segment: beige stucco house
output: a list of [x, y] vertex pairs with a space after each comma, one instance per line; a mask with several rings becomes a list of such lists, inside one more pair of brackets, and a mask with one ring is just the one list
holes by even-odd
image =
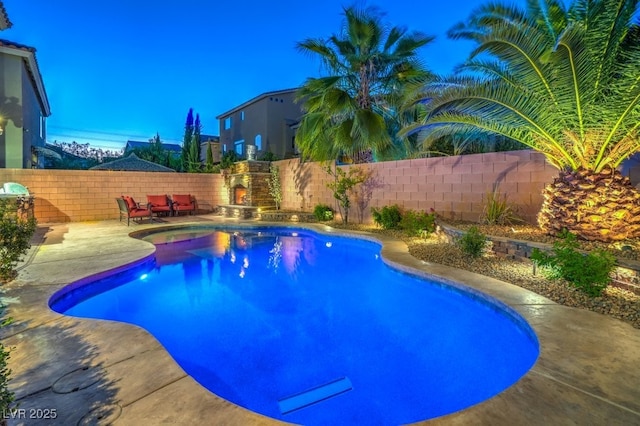
[[[0, 168], [40, 168], [44, 166], [44, 158], [46, 135], [46, 119], [50, 114], [50, 109], [43, 82], [35, 56], [35, 48], [6, 40], [0, 39]], [[11, 27], [11, 23], [8, 18], [2, 2], [0, 2], [0, 30]]]
[[257, 158], [267, 152], [271, 152], [281, 159], [295, 156], [296, 152], [294, 142], [295, 130], [294, 125], [298, 123], [303, 113], [301, 107], [295, 101], [295, 95], [297, 88], [264, 93], [216, 117], [219, 121], [220, 129], [220, 143], [223, 152], [234, 151], [242, 157], [246, 157], [248, 144], [256, 146]]

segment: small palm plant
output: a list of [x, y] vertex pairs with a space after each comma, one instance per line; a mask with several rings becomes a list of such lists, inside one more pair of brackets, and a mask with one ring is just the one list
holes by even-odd
[[409, 132], [420, 129], [427, 142], [455, 134], [471, 136], [488, 133], [503, 135], [544, 154], [549, 162], [560, 170], [560, 175], [544, 189], [544, 202], [538, 217], [539, 225], [552, 235], [566, 229], [585, 239], [611, 241], [640, 236], [640, 193], [615, 169], [629, 156], [640, 150], [638, 132], [640, 124], [640, 30], [633, 18], [638, 9], [638, 0], [576, 0], [567, 8], [558, 0], [527, 1], [527, 9], [493, 3], [479, 7], [466, 23], [457, 24], [448, 34], [453, 38], [470, 40], [476, 43], [475, 49], [456, 75], [428, 85], [424, 95], [429, 101], [425, 121], [405, 130]]

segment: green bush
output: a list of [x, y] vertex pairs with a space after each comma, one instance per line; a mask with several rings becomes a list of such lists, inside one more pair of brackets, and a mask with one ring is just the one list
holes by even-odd
[[562, 240], [553, 244], [553, 253], [547, 253], [537, 249], [532, 250], [531, 260], [537, 265], [545, 268], [552, 279], [562, 278], [591, 296], [599, 296], [611, 280], [610, 275], [615, 265], [615, 257], [605, 250], [597, 249], [585, 254], [577, 250], [579, 246], [575, 235], [565, 231], [561, 234]]
[[477, 258], [481, 256], [485, 250], [486, 242], [486, 236], [480, 232], [478, 226], [473, 226], [457, 240], [457, 244], [463, 253], [473, 258]]
[[507, 195], [505, 194], [501, 195], [495, 191], [493, 191], [486, 194], [484, 208], [482, 216], [482, 221], [487, 224], [492, 225], [504, 225], [522, 221], [517, 215], [514, 209], [507, 200]]
[[333, 209], [329, 206], [324, 204], [319, 204], [315, 206], [313, 213], [317, 221], [328, 221], [333, 219], [334, 215]]
[[393, 205], [389, 206], [384, 206], [380, 209], [374, 208], [371, 209], [374, 222], [379, 226], [380, 226], [384, 229], [397, 229], [400, 227], [400, 223], [402, 219], [402, 213], [400, 207], [397, 205]]
[[[0, 410], [4, 413], [8, 413], [15, 398], [14, 394], [9, 390], [8, 385], [10, 379], [11, 371], [8, 367], [8, 361], [10, 357], [10, 352], [0, 341]], [[4, 327], [11, 321], [4, 318], [4, 307], [0, 306], [0, 316], [1, 320], [0, 327]]]
[[36, 220], [32, 217], [26, 219], [16, 212], [15, 200], [4, 199], [0, 199], [0, 281], [7, 282], [14, 278], [16, 274], [15, 267], [17, 263], [30, 247], [30, 240], [36, 229]]
[[221, 169], [227, 169], [231, 167], [235, 162], [240, 160], [240, 158], [235, 151], [226, 151], [222, 156], [220, 165]]
[[278, 158], [275, 154], [270, 151], [266, 151], [257, 159], [260, 161], [270, 161], [268, 162], [276, 161], [279, 159]]
[[402, 214], [399, 226], [402, 229], [408, 234], [412, 236], [425, 236], [435, 230], [435, 222], [436, 216], [434, 212], [428, 214], [424, 211], [420, 212], [412, 210], [408, 210]]

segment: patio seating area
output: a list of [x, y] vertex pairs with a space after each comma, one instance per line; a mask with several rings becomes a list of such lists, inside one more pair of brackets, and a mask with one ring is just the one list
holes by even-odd
[[[41, 226], [34, 238], [34, 245], [19, 270], [19, 277], [7, 286], [3, 296], [14, 324], [2, 329], [4, 343], [14, 349], [8, 366], [13, 370], [10, 386], [16, 393], [17, 401], [23, 409], [56, 409], [58, 424], [229, 424], [260, 425], [281, 424], [220, 399], [190, 378], [146, 330], [126, 324], [69, 317], [57, 314], [48, 308], [49, 296], [68, 283], [152, 256], [155, 248], [146, 242], [128, 237], [132, 229], [115, 220], [92, 222], [75, 222]], [[541, 345], [540, 356], [533, 368], [516, 384], [491, 399], [465, 410], [428, 422], [435, 425], [480, 424], [502, 425], [521, 424], [640, 424], [640, 331], [621, 321], [595, 313], [563, 306], [516, 286], [462, 270], [421, 262], [409, 255], [405, 244], [386, 236], [376, 236], [384, 245], [382, 253], [386, 261], [401, 268], [412, 268], [424, 274], [433, 274], [457, 281], [496, 297], [520, 313], [535, 330]], [[167, 217], [169, 224], [215, 222], [238, 224], [238, 220], [209, 215]], [[300, 226], [336, 234], [350, 233], [316, 224], [305, 224]], [[162, 226], [144, 222], [136, 230]]]
[[122, 221], [126, 217], [128, 227], [130, 224], [131, 220], [140, 222], [142, 219], [147, 218], [150, 223], [151, 221], [153, 212], [149, 206], [144, 206], [137, 202], [131, 197], [124, 196], [121, 198], [115, 198], [119, 208], [119, 221]]

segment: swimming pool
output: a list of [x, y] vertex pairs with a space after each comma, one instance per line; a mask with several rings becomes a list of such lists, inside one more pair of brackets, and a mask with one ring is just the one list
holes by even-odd
[[274, 418], [300, 424], [402, 424], [436, 417], [472, 406], [508, 388], [531, 368], [538, 356], [538, 341], [527, 323], [504, 304], [459, 286], [421, 279], [389, 268], [380, 257], [380, 244], [368, 241], [320, 234], [305, 230], [288, 228], [216, 229], [200, 227], [149, 234], [145, 239], [157, 243], [156, 261], [147, 261], [120, 273], [81, 286], [71, 285], [52, 296], [50, 306], [58, 312], [79, 317], [108, 319], [137, 324], [153, 334], [188, 374], [214, 393], [241, 406]]

